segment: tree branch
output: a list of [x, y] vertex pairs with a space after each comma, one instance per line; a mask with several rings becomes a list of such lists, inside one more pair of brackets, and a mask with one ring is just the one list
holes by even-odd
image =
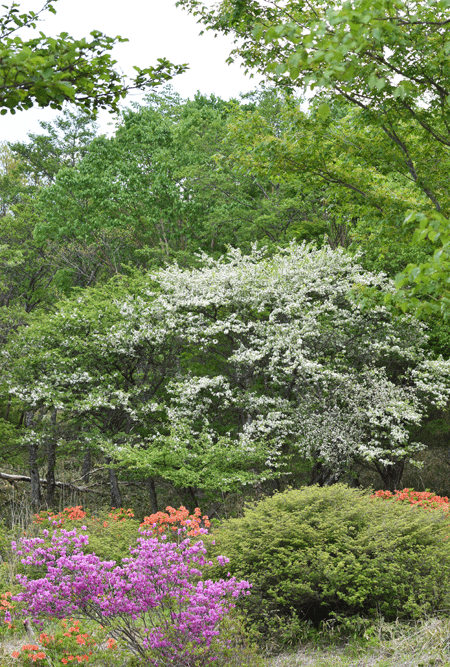
[[[81, 487], [71, 484], [63, 482], [55, 482], [55, 486], [62, 488], [66, 488], [77, 491], [82, 492], [86, 492], [98, 494], [102, 494], [103, 492], [92, 489], [88, 487]], [[26, 482], [30, 483], [32, 479], [28, 476], [20, 475], [13, 475], [1, 472], [0, 473], [0, 478], [5, 480], [12, 484], [16, 482]], [[47, 482], [45, 479], [40, 479], [39, 483], [46, 486]]]

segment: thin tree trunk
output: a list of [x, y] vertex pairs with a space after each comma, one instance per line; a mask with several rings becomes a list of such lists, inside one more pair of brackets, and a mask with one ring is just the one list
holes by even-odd
[[156, 490], [154, 478], [150, 477], [146, 479], [146, 481], [150, 499], [152, 514], [158, 513], [158, 507]]
[[[41, 499], [40, 482], [38, 464], [38, 454], [39, 444], [33, 441], [28, 445], [29, 456], [29, 460], [31, 501], [31, 506], [35, 512], [39, 512], [41, 504]], [[34, 423], [32, 411], [27, 411], [25, 415], [25, 427], [31, 429]]]
[[47, 482], [46, 489], [46, 498], [48, 507], [52, 507], [54, 504], [54, 498], [56, 486], [55, 472], [56, 458], [56, 449], [57, 445], [56, 438], [56, 419], [57, 411], [54, 409], [51, 416], [52, 429], [50, 437], [47, 440], [46, 446], [47, 452], [47, 473], [46, 478]]
[[196, 490], [194, 487], [190, 486], [186, 488], [192, 501], [194, 505], [194, 509], [198, 504], [198, 500]]
[[118, 508], [122, 508], [122, 502], [121, 495], [116, 474], [115, 470], [113, 468], [109, 468], [109, 478], [111, 494], [111, 507]]
[[82, 469], [81, 479], [87, 484], [89, 483], [91, 468], [91, 452], [90, 448], [88, 448], [85, 453], [83, 458]]

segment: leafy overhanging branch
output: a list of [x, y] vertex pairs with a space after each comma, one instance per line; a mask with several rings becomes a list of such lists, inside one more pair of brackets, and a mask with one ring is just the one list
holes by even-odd
[[176, 65], [161, 57], [155, 66], [144, 68], [135, 66], [136, 76], [128, 81], [116, 66], [118, 62], [112, 58], [110, 53], [116, 44], [129, 41], [119, 36], [109, 37], [98, 31], [90, 32], [91, 39], [74, 39], [67, 32], [63, 32], [55, 38], [46, 36], [41, 30], [38, 37], [26, 40], [14, 33], [23, 28], [36, 29], [36, 23], [45, 11], [56, 13], [54, 7], [55, 0], [48, 0], [39, 12], [19, 13], [19, 4], [13, 3], [0, 20], [0, 113], [4, 114], [37, 106], [60, 109], [66, 101], [94, 114], [100, 109], [108, 109], [112, 112], [119, 111], [119, 102], [130, 90], [152, 88], [187, 70], [187, 64]]

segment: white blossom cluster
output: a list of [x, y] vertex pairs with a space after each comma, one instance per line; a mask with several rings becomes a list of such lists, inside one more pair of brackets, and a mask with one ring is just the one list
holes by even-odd
[[293, 245], [271, 259], [258, 252], [246, 257], [237, 249], [219, 261], [209, 260], [201, 270], [186, 271], [174, 266], [159, 275], [161, 291], [156, 297], [154, 306], [163, 321], [167, 312], [176, 320], [179, 334], [190, 348], [199, 368], [195, 374], [186, 370], [168, 387], [172, 397], [172, 418], [200, 423], [214, 432], [219, 422], [227, 426], [243, 442], [271, 441], [280, 450], [289, 442], [305, 455], [322, 460], [338, 470], [357, 458], [389, 465], [399, 459], [412, 459], [422, 445], [410, 441], [410, 427], [420, 424], [430, 404], [444, 406], [449, 400], [450, 366], [448, 361], [428, 359], [424, 351], [425, 326], [409, 316], [394, 318], [384, 306], [375, 306], [368, 310], [361, 306], [358, 295], [369, 287], [384, 293], [394, 288], [384, 275], [375, 276], [363, 270], [343, 250], [314, 250], [304, 246]]
[[370, 291], [382, 295], [395, 289], [387, 277], [366, 272], [343, 250], [320, 249], [295, 244], [271, 257], [256, 248], [249, 256], [233, 249], [218, 261], [204, 256], [203, 268], [188, 270], [173, 266], [143, 278], [134, 292], [122, 289], [111, 299], [110, 292], [93, 291], [65, 304], [45, 322], [32, 325], [15, 341], [16, 349], [8, 352], [11, 392], [33, 409], [54, 408], [83, 423], [83, 432], [93, 429], [114, 447], [134, 448], [134, 456], [160, 441], [161, 437], [177, 424], [213, 447], [224, 436], [244, 456], [259, 447], [264, 452], [267, 469], [278, 468], [288, 447], [341, 471], [355, 460], [376, 461], [382, 466], [413, 458], [422, 445], [410, 441], [410, 428], [420, 424], [430, 405], [444, 406], [450, 397], [450, 362], [429, 358], [425, 352], [426, 332], [424, 325], [409, 316], [395, 317], [383, 306], [362, 307], [360, 298]]

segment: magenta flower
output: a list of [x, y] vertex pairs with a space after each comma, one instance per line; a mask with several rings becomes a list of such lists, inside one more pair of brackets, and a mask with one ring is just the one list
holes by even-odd
[[[37, 619], [43, 616], [61, 618], [69, 616], [81, 616], [94, 620], [103, 626], [111, 628], [111, 634], [124, 640], [132, 652], [156, 667], [175, 664], [185, 667], [193, 665], [210, 664], [220, 643], [219, 628], [221, 620], [234, 606], [234, 599], [241, 594], [248, 594], [251, 585], [246, 581], [238, 581], [233, 577], [218, 581], [205, 578], [205, 573], [212, 564], [206, 557], [206, 549], [201, 541], [192, 544], [188, 538], [179, 544], [150, 536], [144, 532], [120, 566], [113, 561], [102, 561], [94, 554], [85, 554], [83, 550], [88, 543], [88, 536], [62, 529], [54, 531], [50, 543], [41, 538], [24, 538], [12, 547], [22, 558], [22, 564], [42, 568], [42, 579], [30, 579], [25, 575], [17, 575], [24, 590], [13, 598], [26, 606], [27, 612]], [[220, 564], [225, 564], [228, 560], [220, 556]]]

